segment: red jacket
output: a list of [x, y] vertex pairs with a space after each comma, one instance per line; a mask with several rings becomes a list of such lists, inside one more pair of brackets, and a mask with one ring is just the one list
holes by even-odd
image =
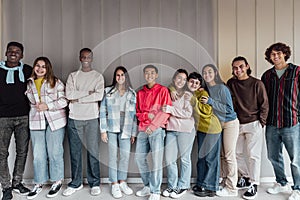
[[[137, 96], [136, 111], [136, 115], [139, 122], [139, 131], [145, 131], [148, 127], [153, 131], [160, 127], [165, 128], [165, 126], [170, 115], [170, 114], [162, 112], [161, 107], [164, 105], [172, 105], [172, 102], [167, 88], [159, 84], [155, 84], [150, 90], [145, 84], [142, 89], [138, 91]], [[148, 117], [149, 112], [150, 114], [151, 112], [155, 116], [153, 120], [151, 121]]]

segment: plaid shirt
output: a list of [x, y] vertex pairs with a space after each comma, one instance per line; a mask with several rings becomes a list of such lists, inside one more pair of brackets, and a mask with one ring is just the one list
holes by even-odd
[[[39, 98], [38, 92], [34, 82], [33, 78], [30, 78], [27, 85], [27, 91], [25, 92], [30, 102], [29, 125], [30, 130], [42, 130], [46, 129], [46, 119], [52, 131], [62, 128], [66, 125], [66, 117], [65, 108], [68, 103], [65, 97], [65, 90], [64, 92], [65, 86], [59, 79], [56, 83], [55, 87], [51, 88], [49, 84], [45, 80], [41, 87], [41, 93]], [[45, 111], [38, 112], [36, 108], [36, 102], [43, 102], [47, 104], [49, 110]]]
[[[115, 88], [111, 90], [112, 87], [106, 87], [105, 90], [105, 95], [101, 103], [100, 110], [100, 128], [101, 132], [112, 132], [117, 133], [121, 132], [120, 129], [120, 105], [118, 99], [119, 97], [117, 89]], [[137, 132], [136, 107], [136, 94], [133, 89], [129, 88], [127, 92], [125, 107], [125, 111], [124, 124], [121, 138], [128, 138], [131, 136], [136, 136]]]
[[280, 128], [287, 127], [291, 127], [295, 125], [300, 122], [300, 110], [299, 106], [300, 96], [299, 90], [300, 86], [300, 66], [292, 65], [294, 64], [289, 64], [283, 75], [279, 79], [276, 72], [275, 67], [274, 67], [266, 71], [262, 76], [262, 80], [265, 85], [267, 92], [269, 100], [269, 112], [267, 121], [267, 125], [274, 126]]

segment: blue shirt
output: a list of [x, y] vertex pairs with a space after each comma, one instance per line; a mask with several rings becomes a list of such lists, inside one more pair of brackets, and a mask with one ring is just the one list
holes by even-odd
[[134, 90], [130, 88], [127, 92], [125, 106], [124, 126], [120, 128], [120, 119], [121, 121], [120, 112], [121, 112], [120, 105], [120, 96], [117, 89], [115, 87], [112, 91], [110, 86], [105, 89], [105, 96], [101, 102], [100, 111], [100, 128], [101, 132], [109, 132], [120, 133], [122, 128], [122, 134], [121, 138], [130, 138], [130, 136], [136, 136], [137, 132], [136, 107], [136, 94]]
[[219, 119], [222, 122], [226, 122], [234, 120], [238, 117], [234, 109], [231, 94], [228, 88], [223, 84], [216, 84], [218, 85], [210, 86], [208, 87], [209, 95], [208, 103], [212, 106], [214, 113]]

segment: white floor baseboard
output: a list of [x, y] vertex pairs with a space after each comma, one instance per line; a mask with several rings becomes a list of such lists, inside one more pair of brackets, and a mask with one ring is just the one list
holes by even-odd
[[[275, 182], [275, 177], [261, 177], [260, 182], [263, 183], [271, 183]], [[143, 183], [141, 179], [142, 178], [128, 178], [127, 181], [128, 183], [139, 184]], [[23, 180], [25, 184], [32, 184], [34, 183], [33, 179], [25, 179]], [[106, 183], [110, 183], [109, 178], [101, 178], [101, 183], [108, 184]], [[70, 178], [66, 178], [65, 180], [64, 178], [64, 183], [66, 184], [72, 180]], [[191, 180], [191, 184], [196, 183], [196, 178], [192, 177]], [[287, 178], [289, 182], [293, 182], [292, 177], [287, 177]], [[163, 178], [163, 183], [167, 183], [167, 178]], [[85, 177], [84, 179], [84, 183], [87, 183], [87, 179]], [[50, 182], [49, 183], [50, 185]]]

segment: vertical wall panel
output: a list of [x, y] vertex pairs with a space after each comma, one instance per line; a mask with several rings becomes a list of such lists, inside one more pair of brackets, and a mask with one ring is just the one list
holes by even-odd
[[23, 30], [24, 47], [36, 46], [36, 48], [32, 48], [28, 49], [30, 53], [25, 52], [26, 59], [28, 63], [28, 64], [32, 65], [36, 55], [41, 55], [43, 51], [43, 29], [42, 27], [44, 26], [43, 21], [43, 8], [43, 1], [37, 0], [29, 0], [25, 2], [24, 3], [24, 14], [23, 19], [25, 23], [26, 20], [26, 26], [24, 23]]
[[256, 38], [257, 46], [257, 77], [259, 77], [260, 78], [264, 71], [270, 67], [270, 65], [264, 58], [264, 54], [267, 47], [274, 42], [275, 38], [275, 17], [274, 19], [275, 12], [274, 14], [275, 9], [274, 0], [257, 0], [257, 6], [256, 4], [257, 14], [256, 21], [257, 31], [256, 36], [257, 34], [257, 40]]
[[[236, 27], [237, 35], [237, 55], [240, 55], [245, 56], [249, 63], [251, 67], [252, 71], [252, 75], [255, 76], [256, 74], [256, 20], [255, 22], [256, 8], [255, 1], [251, 0], [244, 0], [242, 1], [237, 1], [237, 29]], [[231, 66], [228, 66], [228, 70], [231, 70]], [[229, 61], [232, 61], [233, 57], [232, 59]]]
[[82, 47], [87, 47], [93, 49], [100, 41], [101, 43], [101, 30], [101, 1], [97, 0], [82, 0], [82, 6], [81, 10], [82, 14], [82, 41]]
[[294, 7], [293, 5], [294, 13], [293, 11], [294, 15], [293, 19], [294, 25], [293, 23], [294, 31], [294, 42], [293, 40], [294, 46], [294, 51], [292, 52], [294, 59], [295, 64], [296, 64], [300, 65], [300, 14], [299, 10], [300, 6], [300, 1], [298, 0], [294, 0]]
[[42, 55], [49, 57], [50, 60], [53, 66], [55, 75], [58, 77], [62, 77], [63, 75], [62, 70], [63, 66], [62, 43], [63, 45], [62, 34], [62, 21], [61, 2], [60, 0], [56, 0], [52, 1], [43, 0], [44, 3], [43, 8], [43, 51]]
[[[218, 18], [217, 9], [217, 1], [213, 0], [198, 0], [196, 5], [196, 17], [197, 21], [196, 28], [196, 36], [195, 38], [200, 44], [208, 53], [211, 58], [216, 62], [217, 62], [217, 54], [215, 50], [218, 48], [214, 45], [217, 45], [217, 40], [213, 39], [218, 37], [217, 36], [217, 28], [218, 30], [217, 23]], [[202, 52], [198, 52], [198, 56], [200, 60], [201, 58], [202, 60]], [[201, 64], [201, 60], [197, 61]], [[206, 56], [208, 55], [203, 55]]]
[[[141, 21], [140, 17], [141, 13], [140, 12], [141, 0], [121, 0], [120, 3], [120, 26], [121, 30], [119, 31], [125, 32], [129, 30], [140, 28]], [[134, 87], [137, 88], [139, 84], [143, 81], [143, 76], [136, 76], [137, 72], [138, 74], [140, 69], [139, 67], [141, 63], [139, 51], [135, 49], [131, 49], [129, 50], [131, 51], [124, 55], [122, 55], [120, 60], [121, 64], [122, 65], [126, 67], [128, 71], [131, 78], [131, 82]], [[134, 41], [124, 41], [128, 39], [121, 37], [121, 51], [125, 51], [129, 48], [127, 47], [133, 45]], [[136, 37], [137, 41], [135, 42], [139, 43], [139, 39], [137, 38]], [[132, 163], [134, 163], [134, 160], [132, 160]], [[135, 177], [138, 174], [134, 174]], [[130, 44], [127, 43], [129, 42]]]
[[[275, 15], [275, 41], [278, 42], [283, 42], [287, 44], [293, 49], [293, 28], [294, 30], [293, 23], [293, 10], [294, 12], [293, 5], [293, 0], [275, 0], [275, 13], [279, 13]], [[288, 60], [293, 63], [293, 57], [292, 57]], [[298, 9], [297, 12], [299, 12]]]
[[62, 0], [62, 14], [63, 12], [62, 25], [62, 54], [63, 58], [62, 67], [63, 80], [67, 81], [68, 74], [75, 70], [79, 69], [80, 65], [79, 60], [79, 52], [82, 47], [83, 43], [82, 38], [82, 30], [81, 7], [81, 0]]
[[[1, 35], [2, 33], [2, 42], [3, 46], [7, 46], [5, 45], [10, 41], [16, 41], [23, 42], [23, 5], [22, 0], [16, 0], [4, 1], [2, 0], [2, 11], [7, 11], [0, 14], [3, 15], [3, 21]], [[25, 46], [25, 50], [26, 52], [26, 48]], [[2, 50], [4, 49], [3, 47]]]
[[228, 70], [228, 65], [229, 67], [231, 63], [231, 59], [235, 56], [237, 52], [236, 46], [237, 40], [236, 42], [237, 35], [236, 28], [236, 0], [228, 0], [224, 1], [220, 0], [218, 2], [219, 17], [218, 15], [219, 27], [218, 44], [219, 42], [218, 51], [218, 57], [220, 72], [225, 82], [231, 75], [231, 70]]

